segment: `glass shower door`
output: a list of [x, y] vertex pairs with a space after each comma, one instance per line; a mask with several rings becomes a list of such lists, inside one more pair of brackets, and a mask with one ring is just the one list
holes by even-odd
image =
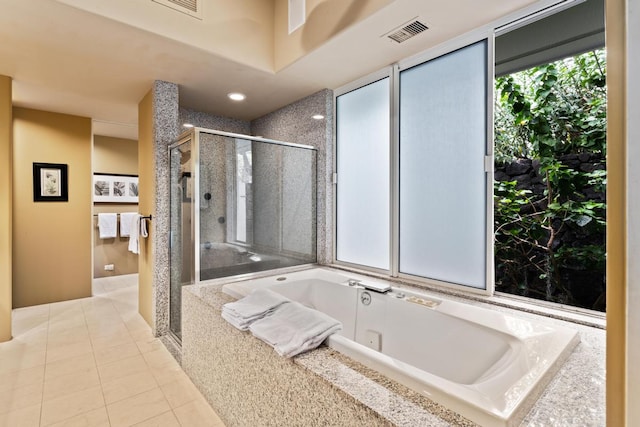
[[193, 283], [194, 276], [192, 222], [192, 199], [193, 187], [191, 158], [192, 154], [192, 142], [188, 140], [170, 149], [170, 298], [170, 315], [169, 320], [171, 332], [179, 339], [181, 339], [181, 287]]

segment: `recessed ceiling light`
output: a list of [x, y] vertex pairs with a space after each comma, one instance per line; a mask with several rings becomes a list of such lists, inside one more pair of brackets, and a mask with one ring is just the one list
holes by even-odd
[[319, 114], [315, 114], [317, 115], [313, 115], [312, 118], [316, 120], [320, 120], [324, 119], [324, 116]]
[[193, 128], [194, 126], [193, 124], [189, 123], [185, 123], [184, 122], [183, 127], [188, 128]]
[[228, 96], [231, 100], [238, 101], [242, 101], [246, 99], [246, 97], [244, 94], [240, 93], [229, 93]]

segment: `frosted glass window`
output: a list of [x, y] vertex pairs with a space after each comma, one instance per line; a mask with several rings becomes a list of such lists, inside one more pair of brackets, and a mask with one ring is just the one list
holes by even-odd
[[336, 105], [337, 159], [337, 180], [336, 260], [387, 270], [389, 269], [390, 227], [389, 213], [390, 209], [390, 162], [389, 77], [337, 97]]
[[487, 42], [480, 42], [401, 72], [400, 81], [400, 244], [399, 270], [403, 273], [479, 288], [486, 288], [486, 179], [484, 168], [487, 137]]

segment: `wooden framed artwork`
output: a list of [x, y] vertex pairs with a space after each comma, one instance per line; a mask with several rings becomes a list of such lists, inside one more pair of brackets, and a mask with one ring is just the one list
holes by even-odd
[[40, 163], [33, 163], [33, 188], [34, 202], [68, 202], [68, 164]]
[[132, 175], [111, 174], [99, 173], [95, 173], [93, 177], [94, 190], [93, 201], [97, 203], [138, 203], [138, 175]]

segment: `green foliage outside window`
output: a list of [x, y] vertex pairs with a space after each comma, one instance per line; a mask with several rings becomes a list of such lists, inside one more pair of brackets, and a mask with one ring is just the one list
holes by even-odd
[[532, 165], [526, 172], [514, 179], [507, 174], [496, 173], [494, 185], [496, 290], [564, 304], [605, 311], [605, 302], [606, 124], [606, 67], [604, 50], [598, 50], [495, 79], [495, 148], [496, 170], [502, 170], [510, 164]]

